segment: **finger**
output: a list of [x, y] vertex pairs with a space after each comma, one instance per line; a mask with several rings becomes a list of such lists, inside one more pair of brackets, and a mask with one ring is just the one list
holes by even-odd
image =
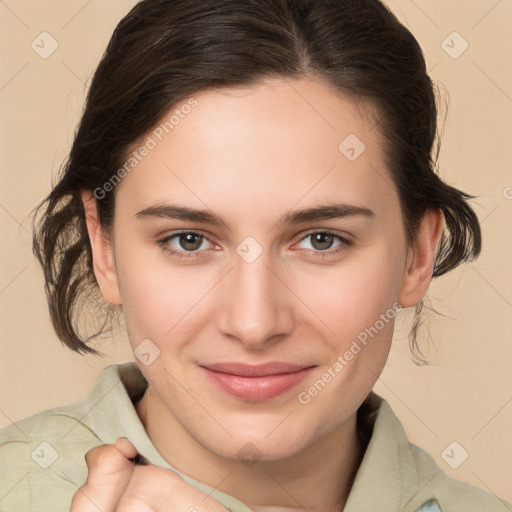
[[88, 469], [88, 476], [86, 484], [79, 489], [73, 497], [71, 512], [98, 512], [98, 508], [104, 512], [113, 512], [131, 477], [133, 466], [131, 459], [137, 455], [137, 451], [133, 444], [126, 438], [120, 438], [112, 445], [103, 445], [95, 448], [86, 453], [85, 458]]
[[134, 466], [130, 481], [117, 505], [116, 512], [131, 510], [145, 511], [149, 510], [158, 512], [171, 511], [210, 512], [226, 512], [226, 508], [218, 502], [201, 491], [187, 483], [176, 472], [153, 465], [148, 466]]
[[128, 459], [132, 459], [138, 455], [138, 451], [128, 438], [124, 437], [120, 437], [122, 438], [117, 439], [113, 446], [114, 446]]

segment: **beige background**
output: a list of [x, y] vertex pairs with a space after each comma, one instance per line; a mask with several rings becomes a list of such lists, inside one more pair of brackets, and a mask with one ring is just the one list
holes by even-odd
[[[412, 363], [405, 338], [410, 319], [406, 313], [400, 317], [390, 360], [375, 389], [390, 402], [413, 442], [425, 448], [448, 474], [497, 494], [512, 502], [512, 374], [510, 367], [512, 360], [512, 213], [511, 130], [512, 108], [511, 39], [512, 0], [389, 0], [388, 5], [413, 32], [424, 49], [432, 75], [450, 95], [449, 115], [445, 124], [441, 160], [442, 175], [452, 184], [480, 197], [474, 203], [484, 231], [484, 249], [480, 259], [433, 283], [429, 293], [435, 307], [448, 317], [431, 315], [422, 334], [424, 347], [429, 342], [431, 366], [419, 368]], [[83, 358], [62, 347], [50, 326], [41, 273], [32, 256], [28, 213], [49, 191], [50, 183], [70, 146], [88, 81], [116, 24], [136, 1], [132, 0], [0, 0], [1, 67], [0, 92], [2, 169], [0, 195], [1, 258], [0, 265], [0, 427], [50, 407], [66, 404], [84, 398], [102, 369], [110, 363], [134, 358], [123, 335], [100, 345], [110, 356], [104, 359]], [[48, 31], [60, 46], [48, 59], [42, 59], [30, 46], [42, 31]], [[455, 471], [441, 457], [442, 451], [455, 440], [470, 454], [467, 460]], [[457, 60], [445, 53], [441, 43], [456, 30], [470, 46]], [[447, 40], [455, 52], [463, 41], [453, 36]]]

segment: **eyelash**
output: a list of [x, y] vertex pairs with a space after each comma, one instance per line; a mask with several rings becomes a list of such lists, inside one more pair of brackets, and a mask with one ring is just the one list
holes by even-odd
[[[157, 242], [158, 244], [165, 253], [182, 258], [188, 258], [205, 251], [180, 251], [170, 248], [168, 242], [173, 238], [189, 234], [196, 235], [212, 243], [207, 237], [199, 232], [191, 231], [182, 231], [173, 234], [162, 239]], [[313, 251], [316, 257], [324, 258], [336, 254], [340, 253], [352, 246], [352, 242], [344, 237], [330, 230], [317, 230], [305, 234], [300, 240], [300, 242], [313, 235], [318, 234], [323, 234], [332, 235], [342, 243], [337, 249], [321, 251], [319, 250]]]

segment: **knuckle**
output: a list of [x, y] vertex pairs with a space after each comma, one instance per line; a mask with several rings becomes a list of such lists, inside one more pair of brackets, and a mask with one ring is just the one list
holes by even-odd
[[85, 505], [85, 496], [83, 490], [85, 486], [81, 486], [75, 493], [72, 498], [71, 505], [71, 512], [80, 512]]
[[117, 448], [112, 445], [104, 445], [93, 448], [85, 454], [85, 461], [89, 467], [94, 466], [100, 466], [106, 464], [111, 464], [120, 461], [124, 458]]
[[183, 480], [176, 472], [154, 465], [148, 466], [135, 466], [134, 471], [138, 476], [150, 479], [152, 481], [160, 481], [164, 479], [167, 483], [176, 483], [183, 482]]
[[151, 466], [134, 466], [132, 476], [131, 483], [138, 491], [161, 497], [166, 496], [171, 496], [183, 491], [183, 487], [187, 485], [179, 475], [173, 471], [153, 465]]

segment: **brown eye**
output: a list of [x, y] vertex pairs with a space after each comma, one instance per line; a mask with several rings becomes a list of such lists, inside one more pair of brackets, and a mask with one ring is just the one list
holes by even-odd
[[333, 244], [334, 240], [334, 236], [328, 233], [319, 233], [321, 232], [309, 235], [311, 238], [311, 243], [314, 248], [318, 250], [326, 250], [331, 248]]
[[328, 231], [316, 231], [307, 234], [301, 239], [300, 243], [302, 244], [307, 241], [309, 241], [309, 247], [305, 246], [301, 247], [309, 250], [314, 253], [323, 253], [330, 254], [342, 251], [351, 245], [351, 242], [342, 236], [336, 233]]
[[178, 240], [180, 247], [188, 251], [194, 251], [200, 248], [202, 244], [203, 239], [204, 238], [200, 235], [189, 233], [184, 234], [179, 234]]
[[[166, 237], [158, 242], [158, 245], [166, 252], [179, 257], [186, 257], [203, 256], [206, 254], [209, 244], [213, 246], [213, 244], [203, 235], [197, 232], [179, 232]], [[205, 246], [202, 245], [206, 242]]]

